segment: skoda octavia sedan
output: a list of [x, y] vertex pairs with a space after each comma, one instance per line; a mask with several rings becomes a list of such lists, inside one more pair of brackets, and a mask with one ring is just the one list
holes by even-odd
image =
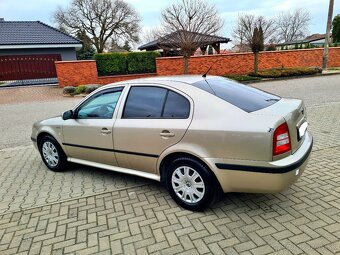
[[62, 116], [41, 121], [34, 124], [31, 137], [47, 167], [54, 171], [62, 171], [71, 162], [144, 177], [162, 182], [167, 188], [172, 198], [182, 207], [192, 210], [202, 210], [218, 199], [222, 193], [231, 192], [275, 193], [286, 189], [296, 181], [305, 169], [312, 147], [312, 136], [307, 129], [306, 110], [302, 101], [297, 99], [286, 99], [218, 76], [168, 76], [126, 81], [103, 86], [85, 98], [71, 110], [64, 112]]

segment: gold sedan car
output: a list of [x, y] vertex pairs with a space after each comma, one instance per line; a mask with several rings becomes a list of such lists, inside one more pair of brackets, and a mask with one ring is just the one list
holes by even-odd
[[159, 77], [125, 81], [104, 86], [90, 94], [71, 110], [67, 111], [61, 116], [34, 123], [31, 138], [41, 155], [43, 161], [50, 170], [57, 171], [65, 170], [68, 161], [81, 164], [149, 178], [164, 183], [174, 200], [183, 207], [192, 210], [201, 210], [218, 200], [224, 192], [242, 192], [273, 193], [282, 191], [294, 183], [301, 175], [306, 166], [313, 144], [312, 135], [307, 130], [306, 112], [303, 102], [297, 99], [286, 99], [221, 77], [213, 76], [179, 76]]

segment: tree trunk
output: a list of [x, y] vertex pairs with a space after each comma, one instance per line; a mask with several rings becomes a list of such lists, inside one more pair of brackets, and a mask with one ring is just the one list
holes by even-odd
[[184, 59], [184, 74], [188, 74], [189, 59], [189, 57], [188, 56], [184, 56], [183, 61]]
[[254, 72], [257, 76], [258, 70], [258, 55], [259, 53], [258, 52], [254, 52]]
[[330, 0], [329, 5], [328, 17], [326, 31], [326, 35], [325, 40], [323, 57], [322, 68], [323, 70], [327, 70], [328, 55], [328, 51], [330, 39], [330, 34], [331, 26], [333, 11], [334, 4], [334, 0]]

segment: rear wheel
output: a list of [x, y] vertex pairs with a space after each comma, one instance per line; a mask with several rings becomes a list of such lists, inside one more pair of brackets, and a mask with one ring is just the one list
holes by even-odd
[[173, 160], [167, 168], [166, 181], [166, 185], [170, 194], [177, 204], [188, 210], [199, 211], [203, 210], [210, 205], [212, 201], [215, 201], [215, 196], [218, 192], [217, 185], [215, 185], [215, 181], [211, 172], [207, 167], [197, 160], [190, 158], [183, 157]]
[[65, 170], [67, 165], [67, 157], [58, 143], [53, 137], [46, 135], [39, 142], [39, 151], [41, 155], [42, 159], [45, 164], [50, 170], [58, 172], [61, 171]]

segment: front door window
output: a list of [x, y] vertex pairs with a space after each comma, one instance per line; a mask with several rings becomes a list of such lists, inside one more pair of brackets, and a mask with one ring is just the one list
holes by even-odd
[[94, 96], [88, 100], [78, 108], [77, 113], [77, 119], [111, 119], [113, 115], [115, 108], [122, 91], [122, 88], [118, 88], [111, 90], [107, 90]]

